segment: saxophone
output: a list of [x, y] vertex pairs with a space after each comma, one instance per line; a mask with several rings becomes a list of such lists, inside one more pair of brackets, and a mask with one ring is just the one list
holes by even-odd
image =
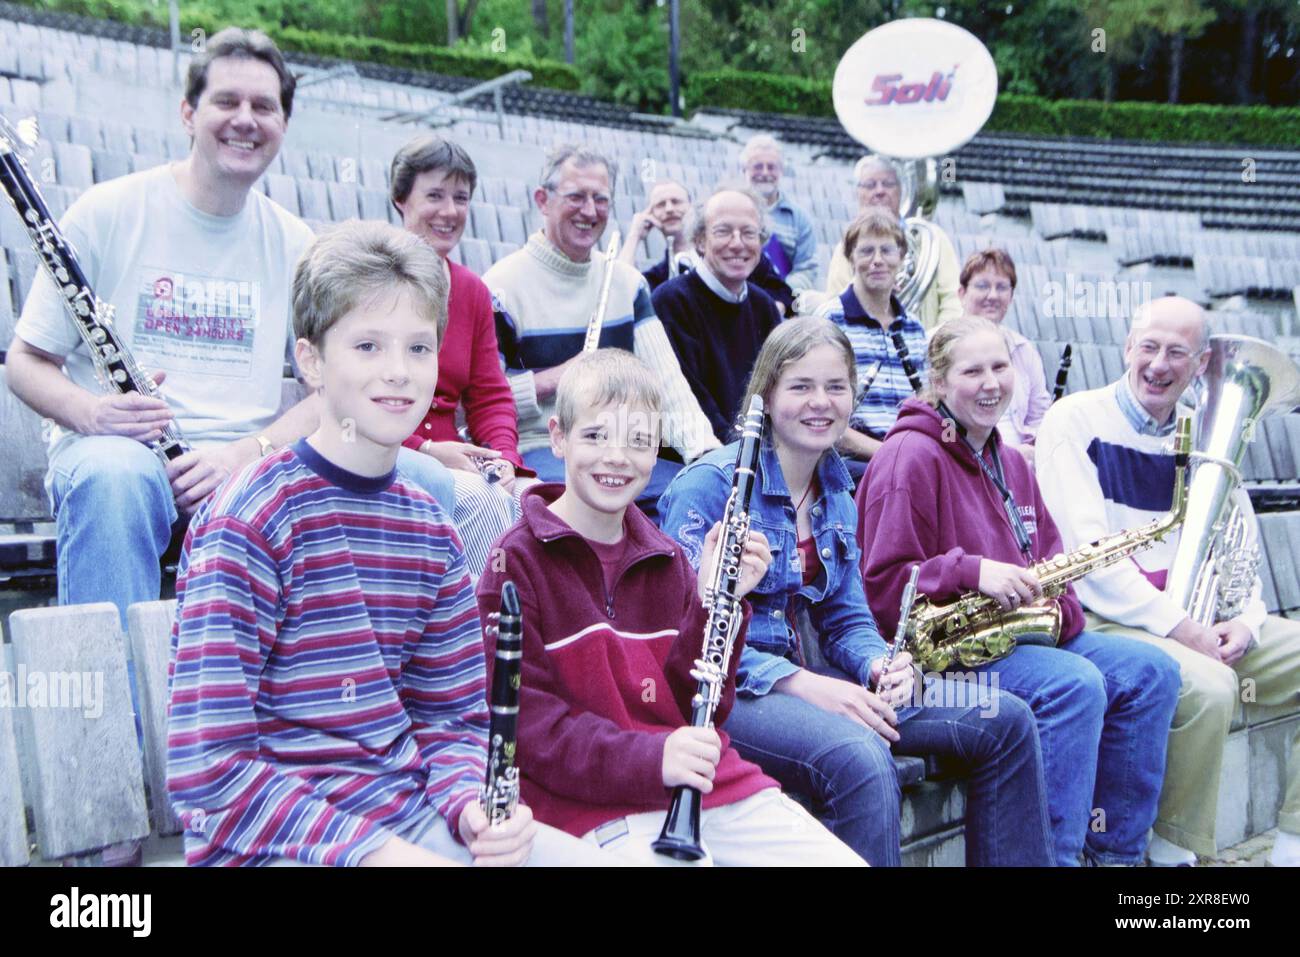
[[1040, 582], [1044, 600], [1024, 608], [1005, 610], [992, 598], [972, 591], [947, 604], [936, 604], [924, 596], [917, 599], [908, 622], [908, 649], [924, 671], [944, 671], [956, 664], [970, 669], [1008, 656], [1015, 648], [1019, 637], [1033, 633], [1046, 633], [1059, 641], [1061, 614], [1056, 599], [1065, 593], [1069, 583], [1114, 564], [1162, 540], [1183, 523], [1187, 506], [1187, 475], [1191, 446], [1191, 418], [1184, 416], [1178, 420], [1174, 441], [1176, 471], [1172, 505], [1168, 514], [1136, 528], [1108, 536], [1068, 553], [1038, 562], [1028, 568]]

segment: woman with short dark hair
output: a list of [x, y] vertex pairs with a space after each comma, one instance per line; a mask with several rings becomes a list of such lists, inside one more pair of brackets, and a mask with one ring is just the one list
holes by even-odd
[[[473, 160], [459, 144], [427, 133], [402, 146], [392, 161], [389, 195], [407, 230], [424, 239], [440, 256], [449, 278], [448, 323], [439, 350], [439, 375], [433, 404], [417, 430], [404, 444], [438, 460], [452, 471], [456, 490], [453, 520], [463, 536], [467, 562], [475, 580], [485, 567], [492, 541], [518, 518], [515, 478], [524, 465], [519, 455], [516, 411], [511, 389], [500, 366], [491, 297], [485, 285], [471, 270], [448, 259], [464, 232], [477, 175]], [[462, 404], [472, 444], [462, 441], [456, 427], [456, 411]]]

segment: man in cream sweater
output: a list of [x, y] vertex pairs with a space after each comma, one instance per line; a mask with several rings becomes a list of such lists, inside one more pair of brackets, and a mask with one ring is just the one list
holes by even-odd
[[[596, 249], [609, 217], [616, 166], [602, 154], [586, 146], [558, 146], [548, 157], [533, 197], [544, 219], [544, 228], [531, 236], [523, 248], [497, 262], [483, 277], [493, 296], [498, 342], [515, 398], [519, 427], [519, 449], [525, 465], [545, 481], [563, 481], [563, 463], [551, 456], [547, 426], [559, 380], [571, 360], [581, 353], [588, 323], [599, 299], [607, 259]], [[615, 260], [599, 345], [632, 351], [656, 372], [663, 397], [662, 439], [688, 462], [720, 444], [682, 372], [662, 324], [653, 311], [649, 286], [633, 266]], [[638, 504], [651, 507], [681, 464], [660, 459]]]
[[[1183, 530], [1130, 559], [1074, 583], [1092, 631], [1115, 634], [1158, 645], [1179, 662], [1183, 683], [1171, 731], [1161, 802], [1148, 855], [1153, 865], [1194, 865], [1195, 854], [1214, 855], [1217, 799], [1224, 745], [1238, 702], [1293, 708], [1300, 699], [1300, 623], [1266, 614], [1258, 575], [1247, 600], [1235, 616], [1206, 627], [1194, 621], [1163, 589]], [[1207, 318], [1199, 305], [1172, 295], [1144, 305], [1135, 315], [1126, 346], [1126, 376], [1109, 386], [1069, 396], [1049, 408], [1038, 433], [1036, 463], [1044, 499], [1060, 530], [1067, 551], [1106, 535], [1139, 526], [1169, 510], [1174, 482], [1173, 454], [1166, 446], [1175, 427], [1177, 402], [1193, 379], [1203, 373], [1209, 360]], [[1293, 736], [1272, 863], [1300, 867], [1300, 735]], [[1251, 537], [1258, 533], [1248, 494], [1238, 488], [1234, 503], [1242, 509]]]

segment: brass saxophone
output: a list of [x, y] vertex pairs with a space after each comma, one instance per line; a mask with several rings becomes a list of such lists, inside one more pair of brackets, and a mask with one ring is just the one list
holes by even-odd
[[1004, 611], [994, 598], [972, 591], [947, 604], [936, 604], [924, 595], [917, 599], [908, 621], [908, 649], [924, 671], [944, 671], [956, 664], [970, 668], [1001, 659], [1014, 651], [1019, 636], [1042, 632], [1060, 640], [1060, 610], [1055, 599], [1064, 594], [1069, 583], [1118, 562], [1160, 541], [1183, 523], [1187, 506], [1186, 484], [1191, 445], [1191, 417], [1183, 416], [1178, 421], [1174, 441], [1176, 470], [1172, 506], [1167, 514], [1135, 529], [1124, 531], [1030, 566], [1042, 588], [1043, 600], [1027, 607]]

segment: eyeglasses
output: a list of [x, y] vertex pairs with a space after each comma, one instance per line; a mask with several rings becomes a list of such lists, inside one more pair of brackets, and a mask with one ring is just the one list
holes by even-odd
[[714, 239], [720, 241], [726, 241], [738, 234], [742, 240], [747, 243], [757, 242], [762, 236], [761, 231], [751, 226], [737, 226], [715, 225], [709, 229], [709, 235]]
[[857, 187], [864, 190], [873, 191], [878, 188], [892, 189], [896, 189], [900, 186], [897, 180], [892, 178], [881, 180], [865, 180], [857, 182]]
[[[1170, 346], [1164, 350], [1167, 361], [1174, 363], [1183, 363], [1200, 354], [1179, 346]], [[1149, 341], [1144, 341], [1138, 344], [1138, 350], [1145, 358], [1153, 359], [1161, 353], [1162, 349], [1159, 344]]]
[[873, 259], [877, 253], [884, 259], [892, 259], [901, 255], [901, 250], [897, 245], [890, 243], [878, 247], [869, 245], [860, 244], [855, 247], [853, 253], [853, 259]]
[[584, 208], [589, 200], [597, 210], [607, 210], [611, 201], [611, 197], [605, 194], [574, 192], [559, 194], [552, 188], [548, 188], [548, 192], [559, 196], [566, 206], [575, 210]]
[[982, 294], [987, 294], [991, 289], [1002, 295], [1009, 295], [1014, 288], [1010, 282], [1004, 281], [993, 283], [986, 280], [978, 280], [970, 284], [971, 289]]

